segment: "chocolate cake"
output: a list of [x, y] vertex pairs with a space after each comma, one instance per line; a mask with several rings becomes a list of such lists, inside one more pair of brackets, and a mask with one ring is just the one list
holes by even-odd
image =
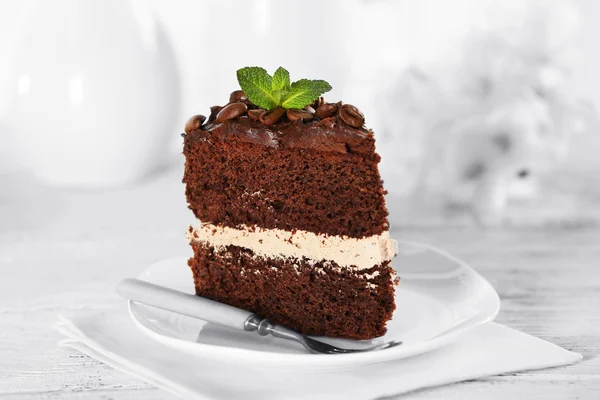
[[212, 107], [209, 119], [196, 115], [188, 121], [184, 138], [185, 171], [183, 180], [189, 207], [200, 222], [186, 232], [195, 255], [189, 260], [197, 294], [250, 311], [305, 334], [356, 339], [369, 339], [383, 335], [394, 310], [394, 285], [397, 280], [390, 262], [397, 249], [388, 232], [387, 212], [373, 133], [364, 127], [364, 117], [355, 107], [341, 102], [328, 104], [321, 97], [302, 109], [275, 107], [269, 110], [261, 108], [241, 91], [234, 91], [227, 105]]

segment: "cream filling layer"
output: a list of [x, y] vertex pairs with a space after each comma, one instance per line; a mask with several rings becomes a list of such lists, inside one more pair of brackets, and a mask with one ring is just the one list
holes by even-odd
[[319, 261], [324, 260], [330, 260], [342, 267], [347, 267], [359, 270], [368, 269], [391, 259], [396, 255], [397, 249], [396, 241], [390, 238], [388, 230], [381, 234], [358, 239], [342, 236], [320, 234], [299, 230], [294, 232], [278, 229], [264, 229], [256, 227], [243, 227], [239, 229], [214, 225], [202, 222], [199, 227], [189, 229], [186, 234], [189, 241], [196, 241], [205, 242], [214, 247], [222, 247], [233, 245], [250, 249], [257, 255], [272, 258], [306, 258]]

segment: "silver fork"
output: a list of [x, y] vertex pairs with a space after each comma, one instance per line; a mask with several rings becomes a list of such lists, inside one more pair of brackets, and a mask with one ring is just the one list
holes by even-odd
[[280, 325], [272, 324], [268, 319], [264, 319], [254, 313], [244, 322], [244, 329], [247, 331], [257, 331], [260, 336], [265, 336], [270, 334], [275, 337], [295, 341], [301, 344], [310, 351], [315, 353], [332, 354], [342, 354], [380, 350], [390, 348], [402, 344], [402, 342], [392, 341], [361, 349], [349, 349], [341, 348], [316, 340]]
[[205, 298], [185, 293], [137, 279], [125, 279], [118, 284], [117, 293], [128, 300], [196, 318], [240, 330], [255, 331], [262, 336], [271, 335], [275, 337], [298, 342], [313, 353], [330, 354], [344, 354], [362, 352], [377, 351], [401, 345], [400, 341], [392, 341], [361, 349], [351, 349], [341, 348], [316, 340], [280, 325], [273, 324], [268, 320], [248, 311], [244, 310]]

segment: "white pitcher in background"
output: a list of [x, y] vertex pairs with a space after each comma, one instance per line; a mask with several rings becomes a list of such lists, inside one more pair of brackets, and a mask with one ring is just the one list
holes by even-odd
[[90, 187], [117, 186], [136, 180], [160, 167], [167, 152], [167, 144], [172, 137], [180, 99], [179, 79], [172, 49], [162, 29], [143, 0], [110, 0], [96, 1], [57, 0], [35, 2], [12, 59], [11, 100], [8, 115], [8, 131], [19, 138], [28, 163], [38, 177], [47, 183], [63, 186]]

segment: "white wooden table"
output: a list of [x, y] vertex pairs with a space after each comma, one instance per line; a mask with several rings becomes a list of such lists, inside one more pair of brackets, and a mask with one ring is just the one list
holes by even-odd
[[[41, 187], [24, 174], [0, 175], [0, 398], [171, 399], [170, 395], [76, 352], [59, 348], [56, 344], [60, 337], [52, 328], [58, 313], [74, 309], [114, 309], [121, 302], [113, 293], [114, 286], [121, 278], [135, 275], [150, 263], [166, 257], [190, 254], [182, 232], [190, 220], [178, 171], [169, 171], [134, 188], [101, 192], [63, 191]], [[578, 219], [543, 225], [534, 224], [510, 228], [483, 229], [460, 223], [448, 225], [412, 224], [402, 227], [400, 237], [434, 244], [467, 261], [485, 276], [501, 294], [502, 308], [497, 321], [584, 354], [584, 360], [574, 366], [488, 378], [414, 393], [402, 398], [427, 399], [600, 399], [600, 225], [596, 217], [600, 209], [600, 199], [588, 199]]]

